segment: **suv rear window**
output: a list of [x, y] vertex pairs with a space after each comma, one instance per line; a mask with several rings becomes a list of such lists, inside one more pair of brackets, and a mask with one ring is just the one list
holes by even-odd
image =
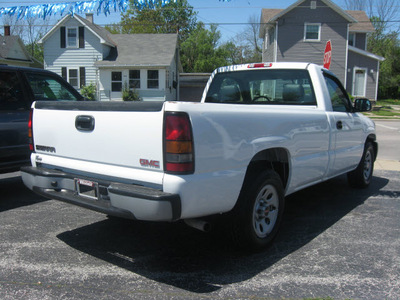
[[308, 71], [295, 69], [279, 70], [275, 69], [264, 69], [260, 70], [254, 70], [216, 73], [206, 96], [206, 102], [247, 104], [266, 104], [289, 105], [316, 105], [316, 101]]
[[43, 74], [27, 73], [27, 78], [30, 85], [33, 91], [35, 101], [38, 100], [67, 100], [78, 101], [79, 99], [71, 92], [69, 87], [55, 77], [50, 76]]

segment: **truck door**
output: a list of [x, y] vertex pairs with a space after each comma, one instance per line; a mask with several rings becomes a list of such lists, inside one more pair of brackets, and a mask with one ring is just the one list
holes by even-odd
[[16, 71], [6, 70], [0, 70], [0, 171], [5, 171], [17, 168], [21, 165], [29, 162], [28, 130], [27, 130], [30, 108], [29, 104], [24, 99], [22, 87], [18, 75]]
[[362, 123], [358, 114], [353, 112], [351, 102], [348, 97], [347, 93], [338, 79], [330, 74], [324, 73], [325, 79], [329, 93], [332, 106], [332, 111], [327, 112], [330, 121], [331, 131], [330, 151], [331, 157], [329, 172], [328, 176], [332, 176], [354, 169], [358, 164], [362, 154], [364, 146]]

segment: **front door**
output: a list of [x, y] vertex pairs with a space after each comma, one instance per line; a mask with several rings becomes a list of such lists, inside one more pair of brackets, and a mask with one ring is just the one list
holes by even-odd
[[331, 161], [328, 176], [331, 177], [344, 172], [354, 169], [358, 164], [363, 151], [364, 145], [362, 130], [363, 130], [362, 123], [357, 113], [352, 112], [351, 102], [349, 100], [346, 92], [338, 79], [328, 74], [324, 74], [331, 100], [333, 111], [327, 113], [330, 121], [331, 131], [330, 153]]
[[365, 97], [366, 93], [366, 69], [356, 68], [354, 70], [353, 90], [353, 96], [360, 97]]

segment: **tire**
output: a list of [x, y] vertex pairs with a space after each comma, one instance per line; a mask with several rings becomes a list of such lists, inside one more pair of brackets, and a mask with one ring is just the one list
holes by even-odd
[[367, 142], [365, 145], [363, 155], [359, 164], [355, 170], [348, 173], [347, 175], [350, 186], [357, 188], [364, 188], [368, 187], [371, 181], [373, 174], [374, 164], [375, 158], [375, 154], [373, 146], [371, 142]]
[[272, 243], [278, 232], [284, 209], [284, 195], [283, 186], [280, 178], [277, 173], [271, 170], [267, 170], [258, 175], [254, 180], [247, 180], [239, 197], [238, 202], [233, 211], [231, 232], [234, 242], [240, 248], [255, 251], [263, 250]]

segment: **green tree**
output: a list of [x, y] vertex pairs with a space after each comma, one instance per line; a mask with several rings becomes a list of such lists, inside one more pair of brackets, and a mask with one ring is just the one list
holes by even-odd
[[162, 5], [163, 1], [161, 0], [149, 2], [145, 6], [141, 6], [136, 0], [130, 0], [129, 9], [121, 15], [122, 17], [120, 23], [105, 27], [112, 33], [126, 33], [130, 34], [135, 33], [179, 33], [179, 37], [180, 41], [185, 40], [196, 26], [197, 17], [196, 19], [197, 12], [194, 11], [193, 7], [189, 5], [187, 0], [179, 0]]
[[378, 99], [394, 98], [400, 98], [400, 43], [397, 32], [393, 32], [385, 33], [386, 26], [377, 16], [370, 19], [376, 29], [368, 38], [368, 51], [386, 58], [380, 65], [379, 82]]
[[220, 39], [221, 35], [216, 25], [211, 25], [209, 30], [205, 28], [205, 26], [202, 22], [198, 22], [196, 28], [190, 35], [181, 45], [181, 62], [185, 72], [212, 72], [215, 68], [229, 64], [229, 52], [227, 48], [223, 47], [218, 47], [218, 43]]

